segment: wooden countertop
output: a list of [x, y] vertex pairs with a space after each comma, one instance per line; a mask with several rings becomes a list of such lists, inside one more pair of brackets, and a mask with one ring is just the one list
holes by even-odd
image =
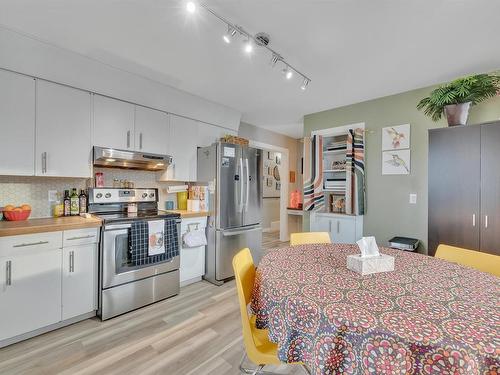
[[71, 216], [73, 217], [50, 218], [45, 218], [31, 219], [23, 221], [6, 221], [4, 220], [0, 221], [0, 237], [17, 235], [38, 233], [69, 230], [73, 229], [92, 228], [96, 228], [101, 226], [101, 220], [93, 216], [87, 219], [79, 216]]
[[177, 213], [181, 215], [181, 218], [188, 218], [205, 217], [210, 216], [211, 213], [208, 211], [201, 211], [197, 212], [185, 210], [168, 210], [168, 212], [170, 212]]

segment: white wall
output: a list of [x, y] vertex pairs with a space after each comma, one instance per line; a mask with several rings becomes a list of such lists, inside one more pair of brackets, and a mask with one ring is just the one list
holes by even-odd
[[0, 27], [0, 68], [6, 69], [60, 83], [154, 108], [234, 130], [238, 130], [240, 122], [241, 113], [233, 109], [151, 80], [119, 69], [84, 56], [46, 43], [25, 35]]

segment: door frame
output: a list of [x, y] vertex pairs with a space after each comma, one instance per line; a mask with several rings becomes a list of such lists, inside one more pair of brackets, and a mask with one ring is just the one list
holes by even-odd
[[249, 140], [249, 146], [251, 147], [279, 152], [282, 153], [281, 164], [283, 172], [280, 176], [281, 178], [280, 201], [280, 241], [284, 242], [289, 241], [289, 236], [288, 215], [287, 211], [289, 191], [289, 149], [283, 147], [265, 143], [253, 140]]

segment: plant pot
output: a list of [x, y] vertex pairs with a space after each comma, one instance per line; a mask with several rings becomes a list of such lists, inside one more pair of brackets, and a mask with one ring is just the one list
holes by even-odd
[[466, 125], [468, 119], [471, 102], [467, 102], [465, 103], [446, 105], [444, 108], [444, 110], [447, 120], [449, 126]]

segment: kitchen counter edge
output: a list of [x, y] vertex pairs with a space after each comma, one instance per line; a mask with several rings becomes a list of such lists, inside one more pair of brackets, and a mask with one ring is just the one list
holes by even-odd
[[90, 218], [85, 218], [77, 216], [72, 217], [48, 218], [36, 218], [23, 221], [0, 221], [0, 237], [39, 233], [60, 231], [76, 229], [93, 228], [101, 227], [102, 223], [102, 220], [94, 216]]

